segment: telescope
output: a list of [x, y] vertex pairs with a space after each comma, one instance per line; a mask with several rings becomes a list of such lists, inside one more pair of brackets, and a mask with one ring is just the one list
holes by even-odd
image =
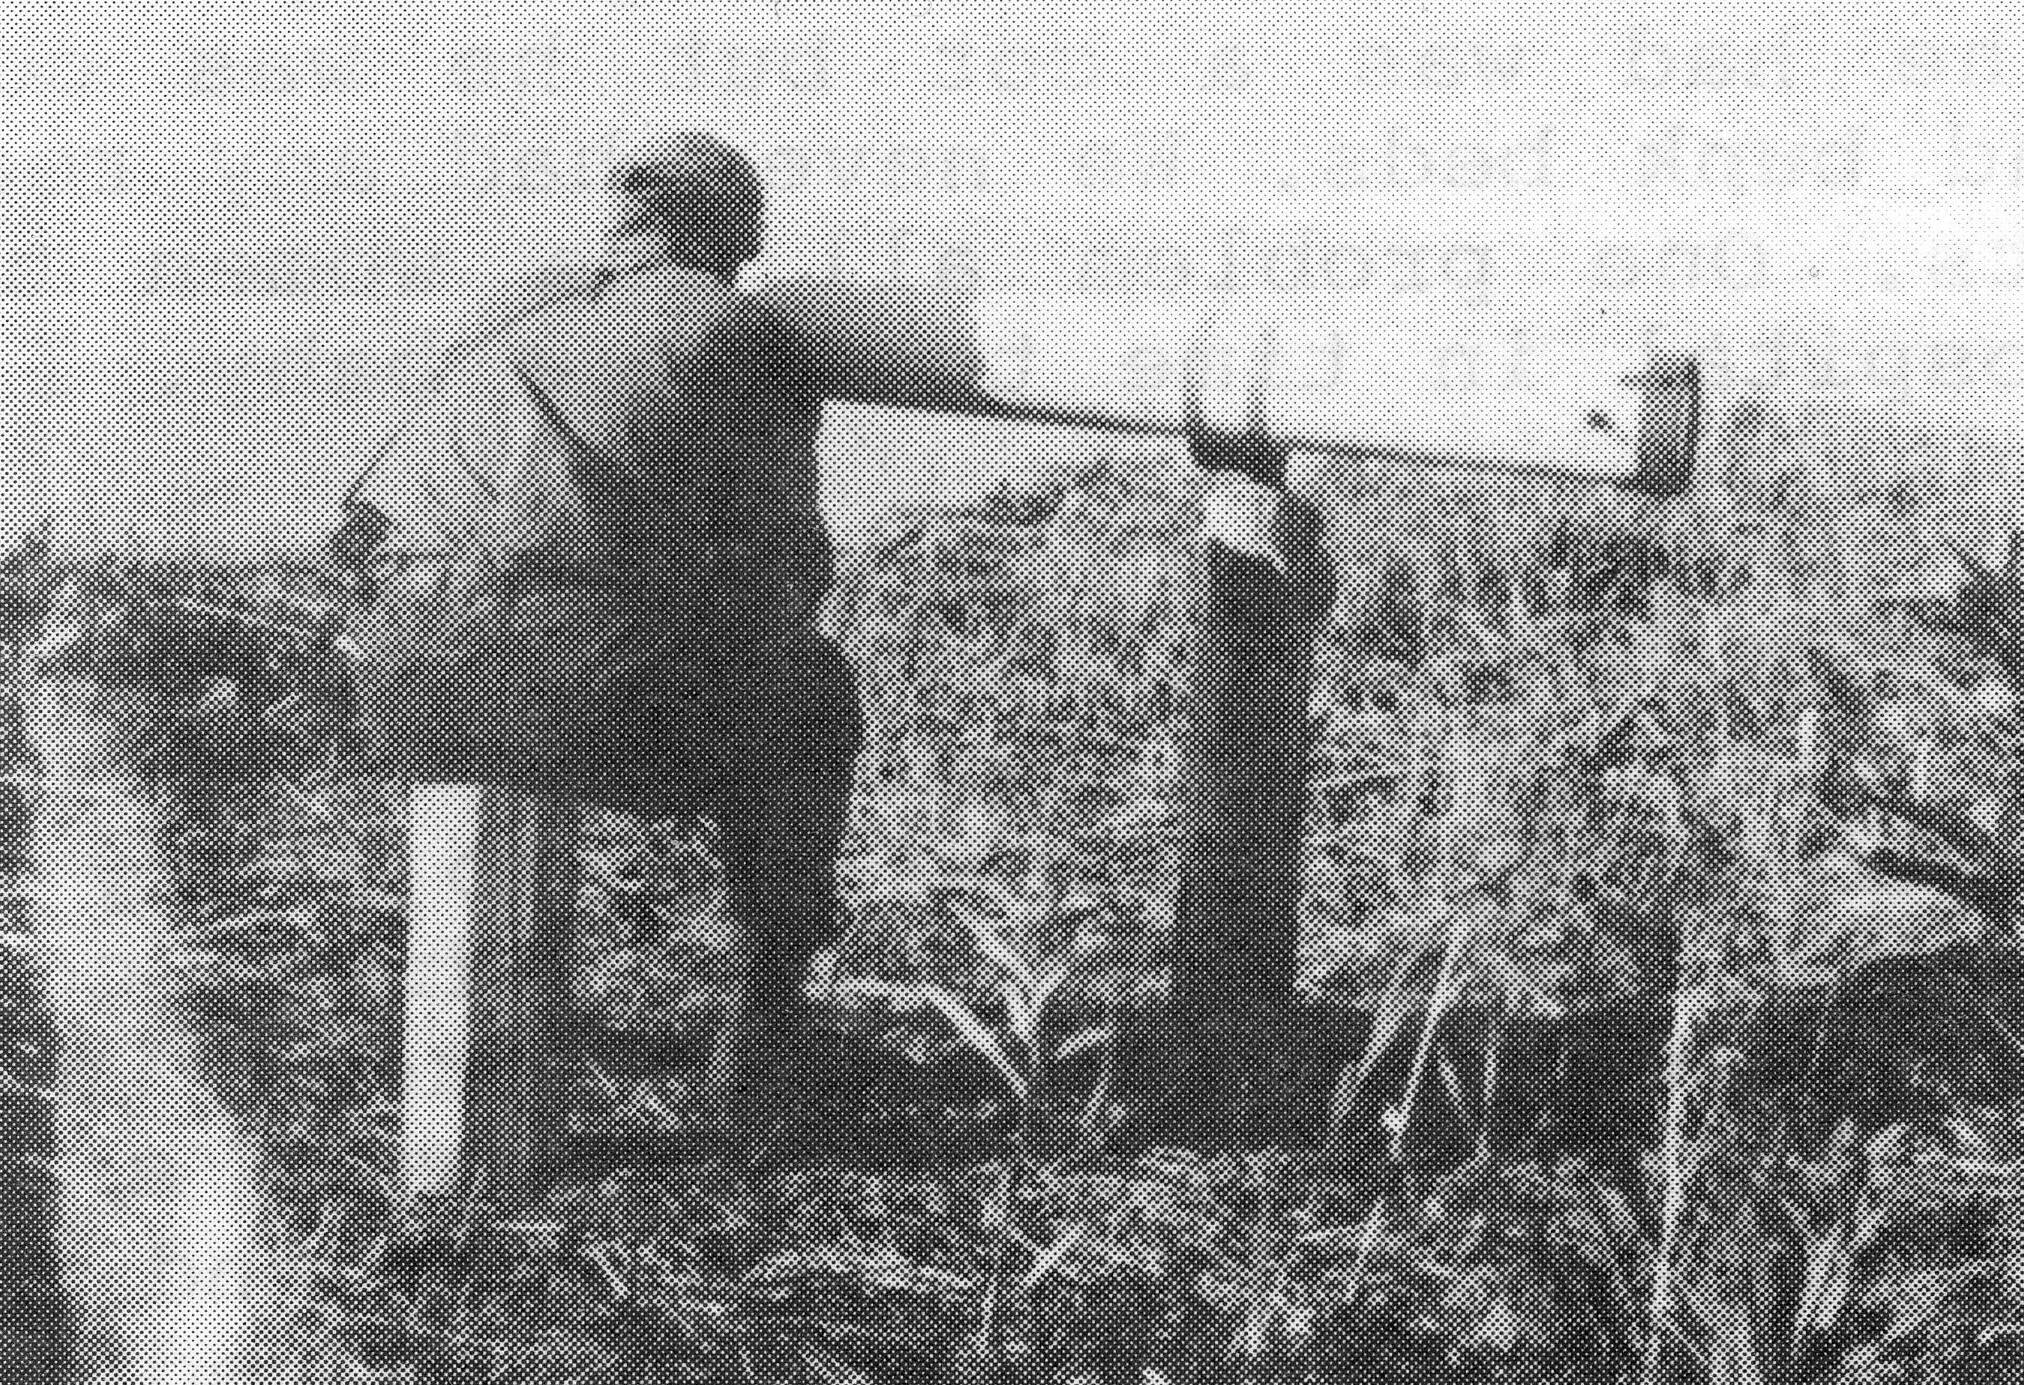
[[[1334, 582], [1314, 504], [1287, 488], [1290, 455], [1376, 459], [1612, 484], [1658, 496], [1678, 495], [1691, 475], [1700, 408], [1699, 371], [1690, 357], [1582, 345], [1576, 332], [1541, 337], [1528, 353], [1463, 317], [1438, 318], [1417, 306], [1236, 298], [1204, 304], [1173, 297], [1062, 293], [947, 282], [778, 275], [748, 287], [810, 344], [822, 396], [866, 405], [1185, 439], [1210, 478], [1191, 579], [1199, 598], [1183, 751], [1184, 879], [1175, 917], [1174, 956], [1215, 960], [1175, 970], [1166, 1028], [1186, 1093], [1255, 1058], [1272, 1008], [1292, 995], [1314, 643]], [[421, 784], [410, 797], [410, 935], [406, 989], [403, 1184], [409, 1196], [446, 1191], [466, 1177], [521, 1194], [541, 1186], [561, 1111], [554, 959], [566, 953], [568, 812], [552, 800], [474, 784]], [[1232, 984], [1256, 1013], [1249, 1037], [1228, 1030]], [[928, 478], [895, 477], [908, 490]]]
[[[1598, 483], [1660, 497], [1680, 494], [1692, 473], [1702, 405], [1700, 369], [1691, 357], [1624, 342], [1599, 316], [1501, 331], [1464, 303], [1410, 296], [1084, 292], [946, 280], [775, 274], [745, 287], [809, 343], [822, 396], [869, 406], [1183, 440], [1208, 476], [1198, 550], [1191, 555], [1193, 665], [1183, 735], [1184, 878], [1174, 920], [1174, 955], [1205, 960], [1176, 970], [1166, 1011], [1177, 1098], [1215, 1086], [1214, 1073], [1257, 1061], [1270, 1010], [1292, 994], [1314, 640], [1331, 602], [1333, 578], [1310, 488], [1327, 486], [1326, 473], [1288, 474], [1294, 454]], [[409, 940], [405, 989], [403, 1187], [416, 1196], [474, 1177], [509, 1199], [539, 1187], [564, 1101], [555, 959], [566, 954], [571, 817], [566, 803], [484, 783], [417, 784], [409, 796]], [[891, 476], [891, 491], [910, 496], [1004, 484], [953, 448], [941, 483], [912, 471]], [[1231, 1031], [1229, 996], [1241, 992], [1257, 1034]]]
[[1418, 316], [1414, 301], [1373, 302], [1274, 295], [1199, 304], [1171, 296], [1005, 290], [933, 281], [812, 276], [763, 278], [750, 289], [812, 342], [824, 396], [871, 405], [1062, 425], [1113, 433], [1250, 440], [1263, 455], [1299, 453], [1608, 483], [1660, 497], [1679, 494], [1690, 477], [1699, 413], [1699, 376], [1691, 357], [1606, 340], [1582, 341], [1578, 322], [1516, 342], [1460, 311]]
[[[1700, 368], [1692, 357], [1624, 342], [1599, 316], [1502, 332], [1460, 303], [1401, 296], [1099, 293], [945, 280], [774, 274], [746, 287], [809, 343], [822, 396], [861, 405], [1183, 440], [1210, 477], [1190, 579], [1199, 598], [1184, 742], [1185, 877], [1174, 923], [1174, 955], [1214, 960], [1176, 970], [1168, 1010], [1177, 1095], [1215, 1085], [1208, 1073], [1257, 1060], [1258, 1042], [1227, 1029], [1234, 984], [1266, 1032], [1270, 1007], [1291, 995], [1314, 640], [1332, 598], [1332, 575], [1310, 489], [1327, 486], [1326, 471], [1289, 475], [1293, 454], [1596, 483], [1660, 497], [1680, 494], [1691, 477], [1702, 409]], [[552, 964], [565, 945], [571, 818], [564, 803], [479, 783], [417, 784], [409, 797], [410, 934], [405, 988], [403, 1186], [410, 1195], [445, 1190], [467, 1177], [507, 1195], [538, 1188], [563, 1103], [558, 1047], [563, 1006]], [[892, 475], [890, 490], [907, 496], [1004, 484], [952, 449], [941, 485], [915, 471]]]

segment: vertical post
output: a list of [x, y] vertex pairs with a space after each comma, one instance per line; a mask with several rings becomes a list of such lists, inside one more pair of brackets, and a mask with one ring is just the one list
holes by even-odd
[[558, 800], [472, 784], [423, 784], [410, 798], [410, 927], [405, 996], [402, 1188], [409, 1198], [475, 1187], [498, 1206], [517, 1206], [543, 1191], [543, 1180], [553, 1171], [566, 1104], [565, 1069], [559, 1058], [571, 937], [571, 909], [577, 881], [574, 808]]
[[470, 1038], [470, 958], [477, 871], [477, 835], [482, 789], [467, 784], [421, 784], [411, 789], [408, 807], [408, 935], [403, 994], [402, 1191], [407, 1198], [451, 1192], [457, 1187], [462, 1159], [466, 1062]]
[[1164, 1136], [1214, 1148], [1254, 1140], [1269, 1110], [1258, 1084], [1290, 1017], [1296, 981], [1302, 846], [1312, 737], [1309, 710], [1316, 636], [1333, 600], [1334, 583], [1314, 507], [1284, 490], [1284, 455], [1253, 448], [1255, 454], [1211, 475], [1200, 549], [1193, 559], [1192, 668], [1182, 747], [1185, 857], [1174, 926], [1171, 993], [1164, 1028], [1164, 1110], [1154, 1117]]

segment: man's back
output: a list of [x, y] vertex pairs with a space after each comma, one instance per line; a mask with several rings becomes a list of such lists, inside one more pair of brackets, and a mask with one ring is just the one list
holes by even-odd
[[[375, 469], [359, 492], [395, 520], [389, 543], [394, 550], [437, 551], [490, 542], [668, 584], [701, 584], [750, 602], [768, 623], [806, 621], [833, 579], [832, 558], [818, 503], [815, 439], [821, 415], [804, 342], [777, 317], [715, 278], [664, 260], [547, 275], [513, 307], [489, 313], [425, 409], [426, 417]], [[495, 517], [487, 535], [480, 524], [446, 522], [483, 505]]]

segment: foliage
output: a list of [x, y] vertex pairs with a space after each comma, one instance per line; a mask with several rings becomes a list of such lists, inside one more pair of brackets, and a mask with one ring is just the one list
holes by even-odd
[[[9, 1330], [0, 1346], [0, 1375], [24, 1385], [52, 1385], [66, 1378], [67, 1364], [77, 1344], [79, 1326], [63, 1299], [54, 1226], [56, 1207], [54, 1101], [57, 1037], [43, 994], [42, 977], [32, 958], [28, 901], [18, 889], [0, 895], [0, 1168], [5, 1168], [6, 1196], [0, 1203], [0, 1232], [7, 1250], [0, 1260], [0, 1304], [4, 1304]], [[17, 762], [8, 767], [9, 779], [0, 783], [0, 803], [8, 806], [0, 825], [0, 853], [13, 862], [26, 855], [28, 822], [19, 777], [24, 767]], [[18, 715], [17, 689], [11, 680], [0, 696], [0, 715]]]
[[[261, 1130], [334, 1322], [377, 1378], [672, 1379], [1288, 1380], [1788, 1382], [2016, 1379], [2020, 1297], [2016, 1114], [1947, 1098], [1931, 1120], [1847, 1128], [1819, 1145], [1749, 1088], [1751, 1024], [1813, 987], [1860, 998], [1865, 967], [1961, 942], [2002, 949], [2015, 762], [2009, 681], [2019, 569], [1985, 564], [1936, 587], [1906, 552], [1921, 517], [1900, 493], [1827, 502], [1797, 480], [1765, 494], [1700, 493], [1672, 510], [1364, 476], [1328, 517], [1349, 580], [1322, 647], [1302, 938], [1303, 983], [1314, 997], [1374, 1015], [1372, 1038], [1338, 1093], [1338, 1114], [1368, 1096], [1391, 1115], [1390, 1144], [1341, 1123], [1325, 1154], [1113, 1156], [1103, 1073], [1117, 1027], [1159, 1000], [1176, 870], [1175, 724], [1189, 674], [1178, 590], [1198, 479], [1160, 479], [1131, 459], [1032, 504], [930, 516], [847, 572], [828, 613], [859, 670], [871, 722], [844, 862], [851, 928], [810, 981], [830, 1023], [942, 1072], [966, 1057], [986, 1069], [994, 1158], [935, 1170], [655, 1168], [630, 1155], [567, 1180], [544, 1210], [512, 1222], [477, 1203], [399, 1213], [388, 1194], [402, 909], [396, 804], [350, 765], [317, 634], [331, 597], [312, 572], [221, 575], [166, 570], [80, 574], [68, 599], [79, 664], [112, 689], [138, 765], [160, 781], [168, 853], [185, 885], [192, 1004], [220, 1085]], [[691, 1056], [720, 1017], [729, 980], [721, 885], [707, 824], [591, 821], [573, 992], [586, 1028], [660, 1056], [649, 1071], [605, 1069], [587, 1044], [573, 1126], [617, 1140], [682, 1125]], [[1661, 1139], [1604, 1168], [1535, 1142], [1516, 1156], [1480, 1141], [1459, 1169], [1411, 1167], [1401, 1137], [1437, 1094], [1486, 1124], [1499, 1064], [1455, 1065], [1436, 1030], [1451, 1010], [1564, 1025], [1652, 996], [1670, 1009]], [[449, 1259], [408, 1256], [404, 1215], [445, 1219]], [[1974, 891], [1912, 873], [1895, 861], [1946, 862]]]

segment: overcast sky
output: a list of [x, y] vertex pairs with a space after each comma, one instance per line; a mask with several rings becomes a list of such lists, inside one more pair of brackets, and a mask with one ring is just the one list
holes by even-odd
[[[1370, 253], [1366, 271], [1401, 282], [1463, 273], [1507, 317], [1556, 299], [1602, 302], [1639, 330], [1763, 369], [1834, 378], [1930, 411], [1979, 389], [1974, 407], [2000, 416], [2024, 379], [2024, 355], [2009, 344], [2024, 319], [2024, 70], [2002, 14], [1895, 13], [1878, 24], [1848, 6], [1626, 22], [1620, 9], [1524, 6], [1519, 26], [1457, 8], [1229, 4], [1178, 11], [910, 5], [903, 18], [804, 6], [258, 4], [225, 9], [156, 0], [9, 6], [0, 137], [11, 344], [0, 355], [12, 408], [0, 429], [18, 509], [48, 488], [67, 510], [131, 531], [231, 533], [315, 522], [472, 298], [518, 265], [584, 253], [592, 224], [588, 182], [618, 148], [654, 131], [696, 124], [738, 139], [762, 165], [774, 197], [773, 263], [966, 265], [1008, 275], [1065, 256], [1104, 272], [1213, 274], [1218, 256], [1274, 260], [1296, 282], [1322, 240]], [[831, 430], [838, 509], [863, 508], [842, 464], [874, 446], [926, 463], [958, 437], [851, 418]]]

